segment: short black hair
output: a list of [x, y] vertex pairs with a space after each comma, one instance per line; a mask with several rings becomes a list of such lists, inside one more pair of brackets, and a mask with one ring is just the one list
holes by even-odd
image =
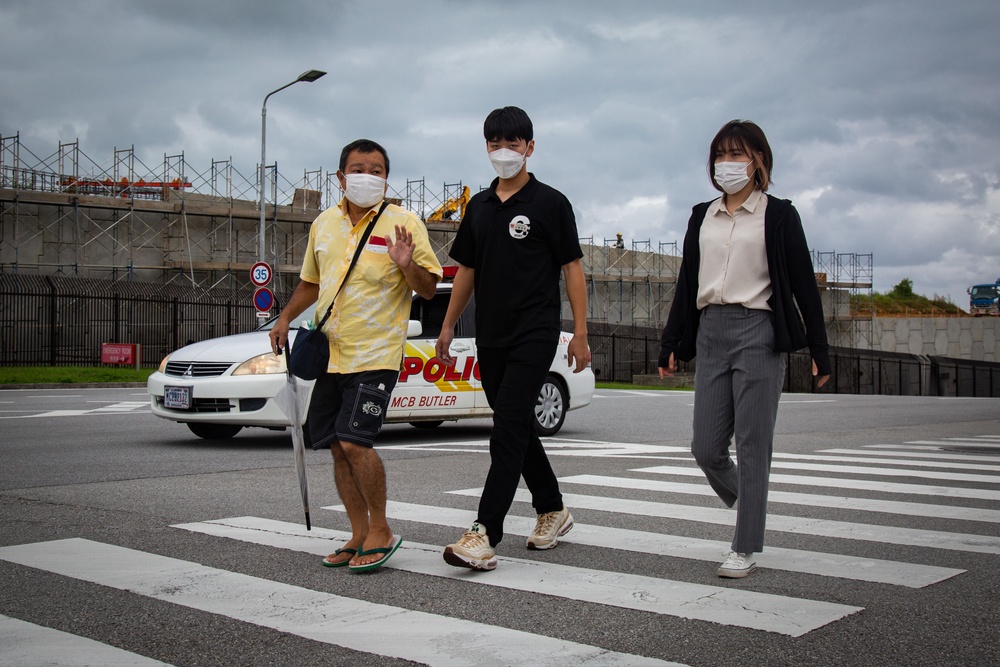
[[386, 176], [389, 176], [389, 158], [385, 149], [380, 145], [372, 140], [364, 139], [359, 139], [350, 143], [344, 147], [341, 153], [339, 164], [339, 170], [343, 172], [347, 164], [348, 157], [351, 152], [356, 151], [364, 153], [380, 152], [385, 160]]
[[484, 123], [484, 137], [487, 142], [496, 140], [509, 141], [516, 141], [522, 139], [529, 143], [533, 138], [533, 128], [531, 120], [521, 108], [511, 106], [496, 109], [489, 114]]

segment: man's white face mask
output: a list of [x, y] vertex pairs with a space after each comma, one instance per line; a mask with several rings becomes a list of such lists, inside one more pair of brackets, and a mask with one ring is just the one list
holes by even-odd
[[501, 148], [489, 153], [489, 158], [498, 176], [503, 179], [507, 179], [512, 178], [520, 172], [524, 164], [526, 157], [527, 147], [524, 155], [508, 148]]
[[387, 183], [386, 179], [368, 174], [353, 174], [345, 174], [346, 187], [345, 195], [349, 202], [363, 208], [371, 208], [381, 201], [385, 194]]

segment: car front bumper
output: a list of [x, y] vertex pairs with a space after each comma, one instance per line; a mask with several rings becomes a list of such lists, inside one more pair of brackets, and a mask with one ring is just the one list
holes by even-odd
[[[230, 375], [208, 378], [187, 378], [168, 376], [156, 371], [147, 380], [151, 411], [158, 417], [179, 422], [194, 422], [282, 428], [289, 426], [289, 419], [274, 401], [274, 397], [287, 382], [285, 373], [234, 377]], [[191, 409], [177, 409], [164, 407], [165, 387], [191, 387]], [[311, 391], [311, 381], [307, 390]]]

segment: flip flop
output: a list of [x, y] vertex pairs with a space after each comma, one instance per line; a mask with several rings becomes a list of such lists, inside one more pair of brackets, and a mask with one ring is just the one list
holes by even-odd
[[382, 558], [374, 562], [363, 565], [350, 565], [349, 568], [351, 572], [365, 572], [374, 571], [386, 563], [399, 547], [402, 543], [402, 538], [394, 535], [392, 541], [388, 547], [383, 547], [366, 550], [360, 549], [357, 553], [358, 556], [363, 556], [371, 554], [385, 554]]
[[[350, 559], [338, 562], [331, 562], [327, 560], [328, 556], [323, 559], [322, 563], [324, 566], [334, 568], [343, 567], [349, 564]], [[345, 547], [336, 550], [333, 555], [336, 556], [342, 553], [346, 553], [351, 554], [352, 557], [357, 554], [358, 550]]]

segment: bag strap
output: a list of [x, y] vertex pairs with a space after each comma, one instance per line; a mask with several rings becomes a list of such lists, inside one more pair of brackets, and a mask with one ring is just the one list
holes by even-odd
[[359, 241], [350, 264], [340, 285], [324, 316], [317, 325], [315, 329], [322, 329], [331, 314], [336, 299], [344, 287], [358, 259], [363, 248], [382, 213], [388, 205], [388, 200], [383, 200], [382, 204], [375, 216], [370, 222], [363, 233]]

